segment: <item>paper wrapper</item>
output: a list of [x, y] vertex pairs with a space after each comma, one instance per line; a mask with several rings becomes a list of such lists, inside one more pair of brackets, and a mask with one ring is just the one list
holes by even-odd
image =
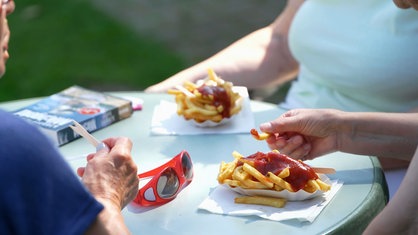
[[342, 187], [343, 183], [338, 181], [330, 181], [332, 189], [317, 196], [302, 200], [288, 201], [283, 208], [278, 208], [258, 205], [240, 204], [234, 203], [234, 198], [240, 196], [241, 194], [223, 185], [218, 185], [199, 206], [199, 209], [208, 211], [212, 213], [235, 216], [257, 216], [266, 219], [275, 221], [294, 220], [313, 222], [325, 207]]

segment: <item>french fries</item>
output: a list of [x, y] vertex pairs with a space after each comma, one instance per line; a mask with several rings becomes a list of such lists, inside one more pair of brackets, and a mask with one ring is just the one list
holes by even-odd
[[271, 135], [268, 133], [260, 133], [255, 129], [251, 129], [250, 132], [254, 139], [262, 141], [260, 140], [265, 140]]
[[273, 188], [273, 182], [270, 181], [267, 177], [262, 174], [256, 169], [247, 163], [244, 163], [243, 166], [243, 170], [252, 176], [267, 187], [268, 188]]
[[[250, 156], [245, 157], [236, 151], [232, 153], [234, 160], [228, 163], [222, 162], [220, 166], [219, 173], [217, 179], [220, 184], [226, 184], [232, 187], [240, 187], [244, 189], [259, 189], [279, 191], [286, 190], [290, 192], [295, 192], [302, 190], [309, 193], [313, 193], [319, 190], [324, 191], [329, 191], [331, 186], [320, 179], [316, 173], [307, 165], [299, 161], [294, 160], [274, 150], [266, 154], [259, 152]], [[276, 207], [282, 207], [286, 204], [286, 199], [273, 198], [257, 196], [258, 197], [250, 196], [246, 197], [240, 197], [235, 199], [235, 203], [255, 204], [266, 205]], [[267, 164], [277, 164], [277, 161], [285, 161], [288, 166], [284, 168], [279, 172], [274, 173], [270, 171], [263, 173], [257, 169], [257, 165], [261, 164], [258, 160]], [[266, 169], [274, 169], [270, 166]], [[301, 171], [306, 173], [299, 175]], [[296, 180], [298, 184], [294, 184]]]
[[186, 82], [181, 86], [177, 86], [176, 89], [167, 90], [169, 94], [175, 95], [175, 100], [177, 104], [177, 114], [182, 116], [187, 120], [193, 119], [198, 123], [202, 123], [208, 120], [219, 124], [224, 118], [229, 118], [241, 111], [242, 107], [242, 97], [237, 93], [232, 90], [233, 85], [231, 82], [227, 82], [217, 76], [215, 72], [210, 68], [208, 71], [208, 77], [203, 82], [203, 84], [195, 84], [190, 82]]
[[291, 185], [282, 178], [276, 175], [271, 172], [268, 172], [267, 175], [268, 179], [272, 181], [273, 183], [277, 185], [279, 190], [284, 189], [285, 189], [291, 192], [294, 192]]
[[244, 196], [240, 197], [236, 197], [234, 200], [235, 203], [246, 204], [253, 204], [269, 206], [280, 208], [284, 207], [286, 203], [286, 200], [284, 199], [271, 197], [259, 196]]

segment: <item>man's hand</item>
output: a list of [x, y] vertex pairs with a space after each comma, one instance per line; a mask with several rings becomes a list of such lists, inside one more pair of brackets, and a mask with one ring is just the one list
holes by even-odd
[[120, 137], [121, 138], [110, 138], [103, 141], [109, 146], [109, 152], [102, 150], [94, 154], [90, 154], [87, 158], [88, 161], [86, 167], [80, 168], [77, 170], [78, 175], [82, 177], [82, 181], [95, 198], [104, 204], [111, 202], [114, 206], [116, 205], [121, 211], [128, 203], [134, 199], [138, 191], [139, 180], [137, 174], [137, 167], [131, 157], [132, 142], [129, 139]]

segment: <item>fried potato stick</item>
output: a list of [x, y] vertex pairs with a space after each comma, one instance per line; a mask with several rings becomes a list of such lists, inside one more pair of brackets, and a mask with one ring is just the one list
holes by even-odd
[[246, 163], [244, 163], [243, 166], [243, 170], [247, 172], [255, 178], [260, 182], [269, 188], [273, 188], [274, 184], [265, 176], [258, 171], [257, 169], [250, 165]]
[[271, 135], [268, 133], [260, 133], [255, 129], [254, 128], [250, 130], [250, 132], [254, 139], [258, 140], [262, 141], [260, 140], [265, 140]]
[[273, 183], [278, 185], [283, 188], [291, 192], [294, 192], [290, 184], [283, 179], [279, 177], [271, 172], [268, 172], [267, 174], [267, 178], [269, 178]]
[[286, 200], [281, 198], [277, 198], [261, 196], [243, 196], [241, 197], [236, 197], [234, 200], [235, 203], [244, 204], [252, 204], [268, 206], [279, 208], [281, 208], [285, 206], [286, 202]]

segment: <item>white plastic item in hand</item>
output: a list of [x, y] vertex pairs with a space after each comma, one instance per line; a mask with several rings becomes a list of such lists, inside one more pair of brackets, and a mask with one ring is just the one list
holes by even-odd
[[71, 128], [77, 133], [83, 137], [89, 142], [96, 148], [96, 152], [100, 150], [105, 149], [108, 151], [109, 151], [109, 147], [104, 143], [99, 141], [93, 136], [80, 124], [77, 121], [73, 120], [73, 125], [70, 125], [70, 129]]

